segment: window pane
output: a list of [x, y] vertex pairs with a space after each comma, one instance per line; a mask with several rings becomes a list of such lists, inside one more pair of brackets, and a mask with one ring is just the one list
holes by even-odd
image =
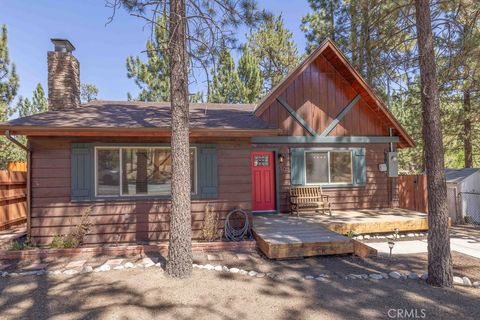
[[351, 162], [352, 153], [349, 151], [342, 152], [330, 152], [330, 175], [331, 183], [352, 183], [352, 160]]
[[[123, 166], [122, 170], [123, 174], [122, 181], [122, 195], [169, 195], [171, 191], [172, 165], [171, 154], [170, 149], [160, 148], [122, 148], [122, 155]], [[191, 149], [190, 156], [191, 164], [192, 193], [195, 189], [195, 162], [194, 149]]]
[[119, 195], [119, 153], [119, 149], [97, 149], [97, 195]]
[[254, 157], [254, 166], [269, 166], [269, 156], [266, 155], [262, 156], [257, 155], [255, 156]]
[[328, 152], [305, 152], [306, 168], [306, 183], [328, 183]]
[[122, 187], [122, 195], [166, 195], [170, 193], [171, 185], [171, 157], [169, 149], [156, 149], [124, 148], [122, 151], [122, 164], [123, 168]]

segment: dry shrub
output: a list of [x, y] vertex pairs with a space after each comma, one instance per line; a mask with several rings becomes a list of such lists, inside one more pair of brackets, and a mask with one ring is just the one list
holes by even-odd
[[54, 248], [77, 248], [83, 243], [85, 235], [88, 233], [92, 224], [91, 223], [89, 217], [94, 207], [91, 206], [83, 211], [80, 221], [80, 223], [76, 225], [72, 231], [66, 235], [55, 235], [50, 246]]
[[212, 241], [216, 239], [217, 237], [217, 232], [218, 216], [214, 209], [214, 207], [209, 204], [208, 203], [205, 207], [205, 212], [202, 230], [202, 235], [204, 240], [208, 241]]

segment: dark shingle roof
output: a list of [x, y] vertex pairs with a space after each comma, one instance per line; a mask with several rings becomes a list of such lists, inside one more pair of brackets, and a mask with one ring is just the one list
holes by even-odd
[[478, 168], [463, 168], [461, 169], [445, 169], [445, 171], [446, 181], [450, 183], [460, 182], [464, 180], [473, 174], [479, 171], [480, 169]]
[[[12, 120], [0, 125], [5, 127], [12, 126], [33, 127], [70, 128], [170, 128], [171, 115], [169, 102], [159, 103], [131, 101], [99, 101], [91, 102], [73, 110], [52, 111]], [[257, 129], [275, 129], [270, 125], [252, 114], [255, 105], [241, 104], [219, 104], [207, 103], [203, 104], [190, 103], [190, 128]]]

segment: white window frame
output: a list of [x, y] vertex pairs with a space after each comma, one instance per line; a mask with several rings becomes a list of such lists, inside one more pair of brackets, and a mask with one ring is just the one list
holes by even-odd
[[[353, 158], [353, 151], [346, 149], [337, 149], [339, 150], [331, 149], [313, 149], [309, 150], [304, 150], [304, 177], [305, 185], [314, 185], [331, 186], [335, 186], [352, 185], [354, 177]], [[324, 182], [320, 183], [316, 182], [307, 182], [307, 163], [306, 165], [307, 157], [307, 153], [327, 153], [328, 177], [328, 182]], [[350, 154], [350, 168], [351, 178], [350, 182], [331, 182], [330, 154], [335, 152], [342, 152]]]
[[[123, 149], [158, 149], [171, 150], [171, 147], [143, 146], [136, 146], [134, 145], [130, 146], [94, 146], [94, 182], [95, 198], [118, 198], [141, 197], [168, 197], [168, 194], [154, 194], [150, 195], [140, 194], [123, 194], [122, 187], [123, 168], [122, 164], [123, 160]], [[112, 149], [118, 150], [119, 154], [119, 194], [115, 195], [98, 195], [98, 182], [97, 178], [98, 166], [98, 150], [107, 150]], [[194, 150], [194, 175], [193, 190], [192, 195], [196, 195], [198, 191], [198, 148], [194, 146], [189, 148]]]

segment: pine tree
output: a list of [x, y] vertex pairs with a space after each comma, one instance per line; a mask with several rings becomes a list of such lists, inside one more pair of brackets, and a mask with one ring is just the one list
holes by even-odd
[[[307, 40], [307, 51], [309, 52], [318, 46], [326, 37], [330, 37], [350, 59], [353, 65], [380, 96], [388, 99], [388, 88], [390, 81], [398, 81], [395, 76], [407, 74], [406, 70], [412, 66], [412, 60], [409, 55], [413, 50], [415, 43], [412, 33], [413, 26], [409, 14], [412, 4], [407, 0], [392, 1], [372, 0], [352, 0], [348, 1], [328, 0], [308, 0], [312, 11], [303, 17], [301, 28], [305, 33]], [[407, 14], [403, 14], [403, 9]]]
[[275, 17], [270, 16], [263, 20], [259, 27], [251, 32], [247, 37], [247, 45], [252, 54], [259, 62], [263, 83], [264, 91], [268, 92], [272, 88], [286, 76], [290, 70], [294, 68], [298, 62], [298, 51], [293, 39], [293, 33], [285, 28], [282, 16]]
[[172, 177], [170, 225], [168, 256], [166, 268], [167, 274], [174, 277], [190, 277], [192, 270], [191, 231], [191, 192], [190, 169], [189, 98], [189, 67], [195, 64], [204, 70], [218, 53], [222, 43], [234, 42], [234, 30], [242, 23], [252, 24], [259, 19], [261, 15], [257, 13], [256, 4], [251, 0], [218, 0], [214, 1], [194, 0], [172, 0], [168, 1], [158, 0], [122, 0], [109, 2], [114, 11], [121, 6], [125, 7], [133, 15], [138, 16], [152, 24], [156, 24], [155, 18], [158, 14], [162, 14], [168, 18], [167, 28], [168, 32], [168, 48], [167, 53], [170, 75]]
[[84, 83], [85, 84], [81, 84], [81, 91], [80, 95], [82, 104], [83, 103], [87, 103], [93, 100], [96, 100], [99, 92], [99, 90], [94, 84]]
[[[15, 64], [11, 63], [9, 56], [9, 52], [7, 44], [8, 40], [7, 35], [7, 29], [6, 25], [2, 25], [0, 39], [0, 105], [4, 111], [12, 101], [15, 97], [19, 86], [19, 79], [16, 73], [16, 69]], [[6, 114], [5, 111], [2, 113]]]
[[428, 225], [429, 229], [428, 238], [428, 283], [435, 286], [448, 287], [453, 285], [452, 264], [452, 259], [450, 251], [450, 242], [447, 203], [447, 192], [444, 165], [444, 154], [438, 92], [434, 46], [430, 6], [430, 0], [415, 0], [416, 12], [416, 24], [419, 52], [419, 64], [421, 83], [421, 95], [423, 123], [423, 137], [425, 148], [429, 214]]
[[[19, 85], [19, 79], [16, 71], [15, 64], [11, 63], [9, 55], [8, 45], [7, 30], [7, 26], [2, 24], [0, 38], [0, 122], [7, 121], [8, 115], [12, 113], [9, 106], [16, 96]], [[4, 169], [9, 161], [13, 161], [21, 159], [23, 155], [19, 151], [17, 147], [7, 140], [4, 136], [0, 136], [0, 169]]]
[[253, 56], [247, 46], [243, 46], [242, 55], [239, 61], [238, 70], [238, 74], [242, 83], [244, 87], [244, 93], [243, 102], [248, 103], [253, 103], [257, 101], [260, 97], [262, 93], [262, 81], [261, 72], [258, 59]]
[[[168, 54], [168, 37], [167, 20], [163, 15], [156, 20], [153, 40], [147, 41], [146, 46], [147, 62], [143, 62], [139, 57], [128, 56], [126, 64], [128, 78], [134, 78], [135, 82], [140, 89], [140, 92], [136, 100], [145, 101], [170, 101], [170, 72]], [[132, 95], [128, 94], [130, 100]]]
[[437, 39], [439, 55], [439, 67], [440, 89], [442, 93], [442, 99], [454, 106], [443, 111], [444, 116], [448, 117], [448, 125], [446, 129], [454, 141], [448, 144], [447, 153], [457, 154], [464, 153], [457, 158], [463, 158], [456, 166], [465, 167], [473, 167], [475, 161], [474, 150], [478, 143], [478, 126], [477, 115], [480, 110], [478, 103], [480, 89], [480, 50], [478, 44], [480, 40], [480, 3], [476, 1], [451, 1], [437, 8], [449, 22], [449, 28], [438, 35]]
[[343, 49], [345, 44], [346, 35], [345, 26], [340, 23], [345, 14], [344, 7], [342, 1], [334, 0], [308, 0], [312, 12], [305, 15], [302, 19], [301, 29], [305, 34], [307, 41], [307, 52], [310, 52], [316, 48], [327, 36]]
[[243, 83], [241, 82], [232, 57], [228, 49], [224, 47], [221, 49], [216, 70], [212, 70], [213, 78], [210, 88], [210, 93], [208, 97], [208, 102], [219, 103], [239, 103], [243, 101], [245, 89]]
[[19, 97], [15, 110], [18, 114], [19, 117], [23, 117], [31, 115], [48, 111], [48, 101], [45, 95], [44, 90], [40, 83], [38, 83], [34, 92], [33, 93], [31, 102], [28, 98]]
[[398, 150], [399, 154], [399, 167], [402, 173], [411, 174], [422, 174], [424, 171], [423, 145], [422, 134], [421, 108], [418, 107], [421, 105], [419, 94], [420, 90], [419, 79], [412, 83], [404, 90], [397, 92], [392, 96], [390, 106], [392, 112], [415, 142], [415, 148], [405, 148]]

